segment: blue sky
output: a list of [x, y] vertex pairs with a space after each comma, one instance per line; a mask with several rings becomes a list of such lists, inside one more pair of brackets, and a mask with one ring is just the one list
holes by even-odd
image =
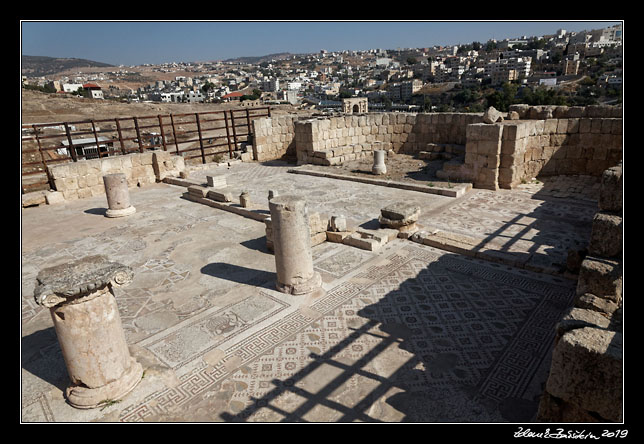
[[21, 26], [21, 39], [22, 55], [82, 58], [117, 65], [135, 65], [149, 63], [207, 61], [246, 56], [260, 56], [278, 52], [309, 53], [325, 49], [329, 51], [425, 47], [440, 45], [466, 44], [474, 41], [485, 42], [491, 38], [499, 39], [550, 34], [562, 28], [568, 31], [579, 31], [603, 28], [619, 22], [581, 21], [466, 21], [415, 22], [409, 21], [287, 21], [258, 21], [252, 22], [222, 21], [110, 21], [106, 22], [70, 21], [22, 21]]

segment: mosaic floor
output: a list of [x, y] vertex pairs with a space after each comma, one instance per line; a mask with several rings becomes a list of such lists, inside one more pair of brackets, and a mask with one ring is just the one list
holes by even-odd
[[[102, 217], [103, 198], [23, 210], [21, 419], [25, 422], [169, 422], [298, 422], [303, 421], [326, 422], [525, 422], [533, 419], [546, 377], [555, 325], [572, 302], [575, 281], [462, 256], [397, 238], [376, 253], [327, 242], [313, 248], [314, 266], [323, 278], [323, 292], [298, 298], [275, 291], [274, 257], [265, 249], [264, 224], [182, 199], [183, 188], [159, 184], [131, 192], [135, 215], [115, 221]], [[130, 285], [117, 289], [117, 301], [131, 353], [143, 364], [146, 374], [135, 390], [117, 404], [82, 412], [66, 404], [62, 392], [69, 380], [49, 314], [33, 302], [34, 278], [41, 268], [99, 252], [134, 268], [135, 278]], [[272, 186], [280, 191], [301, 190], [315, 210], [344, 208], [358, 223], [376, 217], [383, 202], [396, 197], [419, 201], [434, 223], [488, 236], [521, 212], [524, 224], [554, 245], [565, 245], [573, 232], [583, 236], [589, 205], [570, 200], [556, 205], [514, 194], [491, 196], [479, 189], [457, 200], [401, 190], [375, 189], [363, 184], [331, 183], [331, 197], [313, 186], [326, 179], [286, 176], [275, 167], [254, 166], [229, 177], [236, 187], [252, 185], [258, 201]], [[516, 243], [529, 236], [529, 230], [503, 233]], [[56, 236], [40, 237], [38, 221], [47, 225]], [[556, 220], [578, 220], [579, 226], [550, 223]], [[75, 233], [64, 229], [70, 220], [75, 221]]]
[[[205, 362], [184, 377], [177, 387], [149, 396], [143, 403], [122, 413], [122, 421], [142, 421], [161, 418], [180, 419], [182, 411], [189, 410], [201, 421], [369, 421], [469, 422], [530, 421], [536, 410], [543, 383], [555, 324], [571, 301], [573, 290], [568, 281], [552, 279], [510, 269], [497, 268], [481, 262], [443, 253], [430, 247], [408, 245], [401, 246], [375, 261], [328, 291], [327, 295], [309, 306], [306, 313], [300, 310], [267, 327], [228, 350], [219, 365], [209, 366]], [[219, 412], [213, 411], [213, 399], [228, 407]], [[228, 372], [226, 363], [233, 360], [238, 369]], [[337, 251], [328, 258], [346, 255], [346, 251]], [[317, 261], [316, 268], [324, 272], [323, 261]]]

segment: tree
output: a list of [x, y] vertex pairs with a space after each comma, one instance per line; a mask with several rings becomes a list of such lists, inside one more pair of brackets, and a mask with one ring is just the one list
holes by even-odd
[[511, 104], [515, 103], [515, 99], [518, 89], [518, 85], [505, 82], [502, 86], [500, 90], [495, 90], [490, 94], [486, 96], [488, 106], [492, 106], [498, 110], [503, 112], [507, 112]]
[[89, 91], [86, 89], [82, 87], [79, 87], [73, 94], [83, 97], [88, 97], [89, 95]]
[[208, 81], [202, 86], [201, 91], [206, 95], [207, 95], [209, 91], [215, 88], [215, 85], [212, 83]]
[[407, 62], [408, 65], [413, 65], [417, 63], [418, 63], [416, 58], [412, 57], [408, 57], [406, 62]]

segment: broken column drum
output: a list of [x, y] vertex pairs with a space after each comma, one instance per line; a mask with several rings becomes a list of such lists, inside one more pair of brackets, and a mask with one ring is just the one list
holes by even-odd
[[136, 209], [130, 203], [128, 184], [125, 174], [121, 173], [104, 175], [103, 178], [109, 209], [106, 211], [105, 216], [110, 217], [123, 217], [135, 213]]
[[382, 150], [374, 150], [373, 152], [374, 160], [372, 169], [372, 173], [377, 175], [381, 175], [386, 173], [386, 169], [385, 160], [386, 151]]
[[143, 372], [142, 366], [130, 355], [114, 294], [114, 287], [126, 285], [132, 281], [133, 275], [131, 268], [108, 260], [105, 256], [98, 255], [84, 258], [73, 262], [44, 269], [38, 274], [34, 297], [37, 303], [49, 309], [71, 382], [65, 391], [66, 398], [73, 407], [85, 409], [99, 407], [126, 395], [140, 382]]
[[240, 201], [240, 206], [244, 208], [249, 208], [251, 205], [250, 195], [248, 191], [244, 191], [239, 195]]
[[272, 224], [272, 237], [277, 276], [276, 286], [279, 291], [291, 294], [304, 294], [309, 293], [321, 287], [321, 277], [319, 273], [314, 271], [311, 250], [311, 242], [307, 206], [305, 201], [298, 197], [285, 195], [275, 197], [269, 201]]

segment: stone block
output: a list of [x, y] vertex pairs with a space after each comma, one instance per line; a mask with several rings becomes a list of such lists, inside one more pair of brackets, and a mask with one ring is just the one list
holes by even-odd
[[410, 223], [417, 221], [420, 214], [420, 207], [403, 202], [399, 202], [388, 206], [381, 209], [381, 215], [388, 220], [399, 221], [403, 224]]
[[555, 345], [564, 334], [577, 328], [591, 327], [596, 328], [607, 329], [610, 324], [610, 320], [606, 317], [596, 311], [577, 307], [573, 307], [568, 312], [556, 326], [555, 339]]
[[575, 301], [575, 306], [582, 309], [590, 310], [601, 313], [605, 316], [609, 317], [613, 315], [619, 307], [618, 303], [602, 298], [601, 298], [589, 293], [585, 293], [578, 296]]
[[352, 232], [350, 231], [327, 231], [326, 234], [326, 240], [330, 242], [341, 243], [343, 243], [344, 239], [348, 236], [352, 234]]
[[226, 177], [225, 175], [219, 175], [215, 176], [207, 175], [206, 178], [208, 186], [208, 187], [217, 188], [222, 188], [227, 186]]
[[187, 187], [188, 193], [195, 196], [200, 197], [206, 197], [208, 193], [208, 189], [205, 187], [200, 186], [196, 185], [192, 185]]
[[584, 327], [575, 329], [564, 334], [558, 342], [553, 351], [551, 369], [546, 385], [547, 392], [554, 396], [590, 412], [594, 412], [609, 421], [620, 421], [622, 417], [622, 392], [623, 388], [622, 367], [623, 362], [622, 353], [622, 334], [616, 332], [590, 327]]
[[591, 256], [586, 256], [581, 265], [576, 292], [578, 295], [587, 293], [619, 303], [621, 301], [622, 289], [622, 267], [620, 262], [613, 260]]
[[67, 164], [61, 164], [63, 165], [48, 166], [49, 171], [53, 179], [62, 179], [66, 178], [69, 173], [69, 165]]
[[599, 212], [595, 214], [593, 221], [591, 236], [589, 244], [589, 252], [593, 255], [604, 257], [613, 257], [619, 255], [622, 251], [622, 239], [623, 221], [620, 215], [604, 212]]
[[502, 114], [493, 107], [491, 105], [485, 112], [483, 116], [483, 119], [484, 123], [491, 124], [495, 123], [503, 119]]
[[67, 189], [62, 191], [65, 200], [75, 200], [79, 198], [78, 195], [78, 190], [76, 189]]
[[78, 198], [81, 199], [92, 197], [92, 192], [90, 188], [80, 188], [82, 189], [78, 189]]
[[323, 217], [317, 212], [309, 213], [309, 227], [311, 234], [326, 232], [328, 227], [328, 219]]
[[62, 193], [58, 191], [54, 191], [52, 192], [47, 192], [44, 197], [45, 197], [46, 204], [51, 205], [59, 203], [64, 202], [64, 197]]
[[618, 212], [622, 210], [622, 166], [617, 166], [608, 169], [602, 173], [599, 201], [598, 203], [600, 210]]
[[350, 235], [345, 237], [342, 242], [343, 244], [351, 246], [370, 251], [376, 251], [380, 249], [383, 245], [382, 241], [373, 237], [370, 237], [362, 233], [355, 232]]
[[347, 231], [347, 222], [345, 217], [343, 216], [332, 216], [330, 219], [329, 227], [330, 225], [330, 231], [337, 232], [342, 232]]
[[[212, 190], [208, 190], [207, 188], [199, 187], [204, 189], [207, 193], [202, 197], [206, 197], [213, 200], [221, 202], [233, 202], [233, 197], [232, 192], [222, 190], [218, 191]], [[188, 188], [190, 192], [190, 187], [188, 187]]]

